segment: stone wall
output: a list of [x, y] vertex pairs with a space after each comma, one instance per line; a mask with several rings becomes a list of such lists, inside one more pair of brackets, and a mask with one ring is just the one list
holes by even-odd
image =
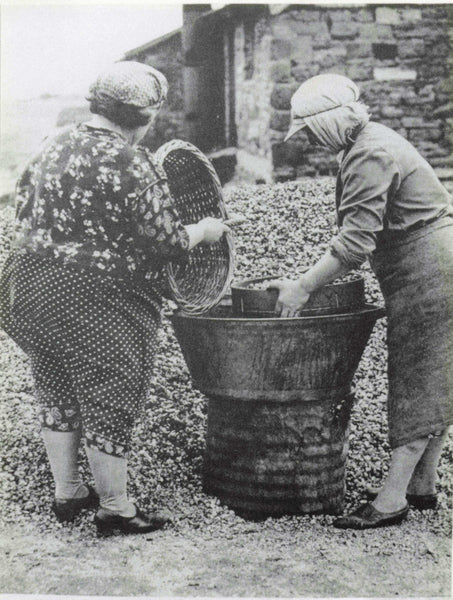
[[438, 167], [441, 175], [448, 177], [453, 174], [450, 143], [453, 121], [449, 116], [452, 89], [450, 44], [453, 8], [446, 5], [406, 5], [333, 7], [290, 5], [284, 12], [270, 17], [270, 26], [272, 34], [271, 51], [271, 75], [272, 79], [270, 133], [275, 178], [279, 180], [292, 179], [299, 176], [332, 173], [336, 171], [335, 159], [328, 152], [310, 150], [304, 133], [297, 134], [288, 143], [282, 144], [290, 119], [290, 98], [301, 82], [314, 75], [330, 72], [344, 74], [357, 82], [362, 91], [362, 99], [370, 106], [372, 118], [395, 129], [412, 142], [434, 167]]
[[249, 19], [243, 20], [236, 25], [234, 40], [235, 105], [238, 155], [237, 153], [239, 175], [256, 179], [268, 181], [272, 178], [272, 148], [269, 133], [271, 109], [270, 101], [273, 84], [270, 74], [270, 65], [269, 60], [272, 38], [268, 18], [264, 16], [257, 20]]
[[161, 71], [166, 76], [169, 83], [169, 90], [167, 101], [162, 108], [157, 118], [154, 126], [145, 139], [145, 143], [154, 151], [165, 142], [175, 138], [184, 139], [183, 67], [181, 40], [181, 36], [178, 32], [152, 47], [136, 53], [128, 53], [127, 58], [151, 65]]
[[[328, 72], [344, 74], [357, 82], [362, 91], [362, 99], [369, 105], [372, 118], [395, 129], [412, 142], [436, 169], [441, 178], [453, 180], [453, 159], [451, 155], [453, 120], [451, 116], [453, 84], [451, 65], [450, 44], [452, 37], [453, 5], [373, 5], [353, 6], [303, 5], [299, 4], [271, 10], [264, 5], [256, 11], [246, 14], [239, 8], [218, 19], [216, 37], [224, 35], [232, 26], [234, 30], [234, 110], [236, 128], [238, 176], [245, 174], [253, 180], [286, 180], [308, 175], [336, 173], [337, 163], [330, 152], [310, 147], [303, 131], [283, 144], [290, 118], [290, 97], [301, 83], [311, 76]], [[190, 139], [187, 127], [188, 115], [184, 115], [184, 73], [189, 67], [183, 65], [181, 35], [177, 33], [129, 58], [149, 63], [162, 70], [170, 81], [170, 91], [168, 101], [148, 139], [148, 143], [153, 149], [172, 138]]]

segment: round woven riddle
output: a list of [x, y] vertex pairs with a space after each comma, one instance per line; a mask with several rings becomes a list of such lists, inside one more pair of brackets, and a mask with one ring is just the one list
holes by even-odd
[[[221, 184], [213, 167], [204, 154], [192, 144], [179, 140], [172, 140], [159, 148], [154, 156], [155, 161], [162, 167], [166, 174], [171, 195], [183, 225], [193, 224], [208, 216], [227, 220], [227, 214], [223, 199]], [[167, 267], [168, 282], [173, 299], [186, 314], [201, 314], [213, 308], [229, 290], [234, 268], [234, 249], [232, 235], [228, 233], [223, 235], [219, 242], [211, 244], [200, 243], [190, 251], [187, 259], [184, 263], [168, 262]]]

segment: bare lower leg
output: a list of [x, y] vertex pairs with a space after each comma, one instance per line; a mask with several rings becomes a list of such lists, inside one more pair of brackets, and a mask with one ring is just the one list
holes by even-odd
[[437, 476], [437, 468], [442, 450], [447, 434], [447, 429], [441, 435], [430, 438], [425, 450], [415, 468], [407, 488], [407, 493], [417, 495], [426, 495], [435, 494], [436, 490]]
[[406, 504], [406, 496], [408, 485], [416, 466], [424, 452], [430, 439], [426, 437], [396, 448], [393, 451], [388, 475], [378, 495], [372, 504], [378, 510], [382, 512], [393, 512], [402, 509]]
[[47, 429], [42, 429], [42, 435], [46, 449], [55, 483], [55, 496], [59, 499], [67, 499], [84, 497], [88, 494], [88, 490], [81, 480], [78, 469], [78, 452], [81, 436], [80, 430], [69, 432], [58, 432]]

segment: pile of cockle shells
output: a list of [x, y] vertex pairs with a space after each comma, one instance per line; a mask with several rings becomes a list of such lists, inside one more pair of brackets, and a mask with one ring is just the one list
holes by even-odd
[[[164, 316], [159, 336], [160, 349], [156, 357], [151, 391], [134, 432], [133, 449], [129, 462], [131, 494], [143, 508], [166, 505], [175, 515], [174, 528], [200, 528], [215, 535], [230, 535], [247, 527], [247, 523], [213, 497], [203, 494], [201, 480], [207, 416], [207, 399], [192, 387], [189, 373], [168, 319]], [[231, 212], [247, 217], [243, 223], [234, 227], [237, 262], [235, 280], [263, 277], [297, 277], [301, 270], [310, 266], [326, 251], [336, 230], [335, 217], [334, 180], [325, 178], [271, 185], [258, 185], [229, 188], [224, 196]], [[32, 522], [45, 529], [60, 528], [50, 510], [53, 492], [52, 479], [37, 424], [31, 382], [25, 355], [0, 331], [0, 397], [2, 404], [0, 419], [0, 456], [1, 464], [0, 513], [6, 522]], [[379, 483], [388, 468], [389, 448], [387, 440], [385, 318], [376, 323], [354, 379], [356, 403], [351, 418], [350, 445], [346, 481], [346, 509], [356, 505], [364, 496], [365, 485]], [[439, 509], [423, 513], [411, 512], [411, 519], [439, 532], [449, 529], [452, 485], [448, 472], [453, 445], [451, 438], [443, 453], [439, 471]], [[290, 530], [314, 523], [329, 524], [332, 516], [305, 516], [280, 518], [278, 526]], [[9, 208], [0, 211], [0, 265], [6, 256], [13, 211]], [[382, 303], [379, 287], [368, 267], [364, 266], [359, 273], [365, 277], [367, 302]], [[89, 534], [93, 530], [89, 515], [78, 518], [73, 526]], [[85, 456], [81, 450], [81, 471], [90, 479]], [[174, 305], [169, 301], [165, 310], [171, 310]]]

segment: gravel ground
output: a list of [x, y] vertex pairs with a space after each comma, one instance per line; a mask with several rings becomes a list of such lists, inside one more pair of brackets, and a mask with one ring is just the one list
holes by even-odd
[[[442, 579], [449, 567], [450, 555], [452, 479], [451, 474], [452, 436], [448, 439], [439, 468], [439, 507], [434, 511], [411, 511], [408, 521], [400, 527], [371, 532], [333, 532], [331, 516], [299, 516], [254, 523], [243, 520], [201, 490], [201, 473], [206, 425], [206, 399], [191, 386], [190, 377], [168, 320], [164, 319], [151, 393], [135, 431], [134, 449], [130, 462], [131, 495], [145, 508], [165, 505], [174, 512], [175, 518], [172, 528], [153, 537], [152, 547], [171, 554], [173, 540], [187, 540], [188, 558], [197, 559], [192, 550], [199, 544], [209, 563], [209, 544], [218, 541], [220, 566], [223, 558], [244, 572], [244, 555], [231, 556], [238, 543], [250, 551], [249, 560], [259, 569], [253, 553], [257, 544], [271, 542], [263, 551], [266, 569], [275, 544], [277, 573], [284, 559], [296, 564], [306, 552], [312, 551], [323, 565], [317, 577], [326, 578], [333, 563], [332, 552], [336, 552], [337, 575], [341, 578], [341, 566], [350, 552], [370, 570], [375, 562], [383, 572], [377, 578], [388, 595], [448, 595], [448, 576]], [[96, 540], [90, 515], [83, 515], [73, 524], [62, 528], [52, 516], [49, 507], [52, 495], [51, 476], [36, 422], [31, 383], [25, 355], [0, 331], [0, 458], [1, 462], [0, 509], [2, 523], [12, 538], [2, 544], [8, 551], [3, 591], [42, 593], [70, 593], [69, 577], [67, 588], [61, 583], [33, 588], [32, 574], [26, 568], [43, 550], [33, 550], [43, 532], [52, 548], [71, 543], [75, 553], [87, 545], [114, 553], [113, 542]], [[292, 183], [229, 188], [226, 200], [232, 211], [245, 215], [249, 221], [235, 228], [237, 261], [236, 277], [293, 276], [303, 267], [311, 265], [325, 250], [334, 229], [334, 184], [330, 178]], [[386, 473], [389, 455], [385, 409], [386, 377], [385, 318], [376, 324], [355, 376], [356, 402], [351, 421], [350, 449], [346, 479], [346, 510], [362, 501], [365, 484], [377, 484]], [[279, 594], [258, 578], [254, 594], [253, 578], [249, 573], [242, 588], [240, 583], [206, 589], [203, 582], [193, 588], [168, 584], [169, 593], [204, 595], [286, 595], [347, 595], [382, 595], [372, 584], [364, 588], [345, 585], [303, 585], [297, 578]], [[0, 211], [0, 264], [6, 253], [13, 209], [7, 208]], [[365, 278], [368, 302], [382, 302], [376, 281], [365, 266], [361, 271]], [[412, 573], [411, 580], [397, 585], [398, 573], [395, 565]], [[144, 541], [126, 541], [122, 538], [117, 540], [121, 548], [142, 548]], [[435, 585], [422, 588], [426, 593], [418, 593], [421, 572]], [[87, 583], [77, 593], [101, 593]], [[81, 471], [89, 478], [85, 456], [81, 453]], [[89, 570], [89, 556], [80, 551], [80, 560]], [[23, 544], [29, 531], [35, 544]], [[20, 585], [13, 585], [14, 577], [23, 573]], [[43, 560], [39, 568], [50, 568], [51, 562]], [[362, 576], [370, 580], [368, 570]]]
[[0, 549], [4, 558], [0, 566], [1, 591], [12, 593], [127, 596], [278, 597], [418, 597], [429, 598], [450, 597], [450, 555], [448, 539], [437, 536], [420, 523], [416, 526], [411, 516], [401, 527], [361, 532], [333, 530], [310, 518], [270, 520], [257, 524], [244, 524], [218, 530], [198, 529], [189, 526], [179, 530], [170, 529], [146, 536], [124, 537], [117, 536], [97, 541], [78, 526], [42, 534], [33, 527], [9, 528]]

